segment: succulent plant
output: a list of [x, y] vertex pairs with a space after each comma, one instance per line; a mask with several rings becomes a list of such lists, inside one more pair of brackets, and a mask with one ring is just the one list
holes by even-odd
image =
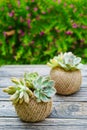
[[32, 83], [35, 79], [39, 76], [37, 72], [32, 72], [34, 73], [26, 73], [24, 74], [24, 78], [26, 82], [27, 87], [31, 88], [33, 91], [34, 87]]
[[4, 92], [6, 92], [11, 95], [10, 100], [12, 100], [13, 104], [20, 103], [20, 105], [23, 101], [27, 103], [29, 102], [29, 97], [33, 96], [33, 94], [31, 90], [27, 87], [26, 86], [26, 82], [22, 79], [19, 80], [15, 78], [14, 79], [13, 77], [12, 82], [16, 84], [14, 86], [10, 86], [7, 88], [3, 89]]
[[24, 102], [29, 103], [29, 98], [32, 97], [32, 98], [34, 97], [36, 98], [38, 102], [42, 102], [40, 101], [46, 102], [50, 101], [51, 97], [55, 94], [56, 91], [54, 87], [54, 81], [50, 80], [50, 78], [48, 77], [42, 77], [40, 76], [36, 73], [27, 73], [25, 74], [23, 79], [18, 79], [14, 78], [13, 77], [12, 82], [16, 85], [10, 86], [9, 87], [4, 89], [3, 91], [11, 95], [10, 99], [12, 100], [13, 104], [17, 104], [18, 103], [20, 104]]
[[39, 77], [35, 80], [33, 81], [33, 85], [35, 89], [34, 92], [35, 97], [36, 97], [38, 102], [44, 101], [42, 102], [48, 102], [55, 93], [56, 91], [54, 87], [54, 82], [52, 79], [51, 81], [49, 77], [40, 77], [42, 76]]
[[81, 62], [81, 58], [80, 57], [76, 57], [72, 52], [68, 52], [66, 53], [62, 54], [64, 53], [62, 53], [57, 56], [56, 56], [52, 59], [49, 60], [51, 61], [47, 63], [47, 65], [53, 68], [57, 67], [62, 68], [67, 71], [72, 70], [73, 71], [74, 70], [81, 69], [82, 68], [82, 64], [79, 62]]

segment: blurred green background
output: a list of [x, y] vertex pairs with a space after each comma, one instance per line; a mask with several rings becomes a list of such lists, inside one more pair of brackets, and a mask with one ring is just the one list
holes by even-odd
[[7, 64], [46, 64], [49, 59], [56, 55], [57, 55], [61, 52], [71, 51], [78, 56], [82, 58], [82, 63], [87, 63], [87, 1], [85, 0], [24, 0], [1, 0], [0, 3], [0, 65]]

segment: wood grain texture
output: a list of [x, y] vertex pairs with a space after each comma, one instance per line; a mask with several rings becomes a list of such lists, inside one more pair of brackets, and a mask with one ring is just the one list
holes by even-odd
[[[49, 117], [50, 118], [66, 118], [64, 119], [68, 118], [71, 119], [75, 118], [78, 119], [82, 119], [86, 118], [87, 120], [87, 102], [53, 102], [53, 107], [52, 112]], [[0, 117], [17, 117], [14, 107], [11, 102], [7, 101], [1, 101], [0, 104]]]
[[10, 79], [12, 77], [23, 77], [24, 72], [33, 72], [37, 71], [40, 75], [49, 75], [50, 71], [50, 68], [45, 65], [10, 65], [6, 66], [1, 66], [0, 69], [0, 130], [40, 130], [80, 130], [87, 130], [87, 65], [84, 65], [83, 69], [81, 70], [82, 74], [82, 83], [80, 91], [72, 95], [68, 96], [61, 96], [56, 94], [53, 98], [53, 107], [52, 112], [48, 118], [45, 119], [47, 120], [37, 123], [25, 123], [21, 121], [18, 117], [12, 104], [9, 100], [9, 95], [8, 95], [5, 93], [3, 93], [2, 89], [8, 86], [13, 85]]
[[[0, 124], [4, 125], [5, 122], [7, 125], [11, 125], [11, 124], [14, 126], [20, 126], [18, 125], [23, 126], [31, 125], [36, 126], [44, 126], [42, 125], [46, 126], [50, 126], [48, 125], [53, 126], [71, 126], [69, 125], [73, 126], [72, 125], [78, 126], [79, 125], [80, 126], [85, 125], [83, 126], [87, 126], [87, 120], [85, 119], [53, 119], [55, 118], [51, 119], [47, 118], [43, 121], [35, 123], [31, 123], [21, 122], [22, 121], [18, 118], [8, 118], [10, 119], [6, 118], [0, 118]], [[13, 121], [13, 124], [12, 123]]]
[[[47, 67], [49, 66], [44, 65], [40, 66], [42, 65], [38, 65], [34, 66], [36, 65], [30, 66], [32, 65], [28, 66], [30, 65], [26, 66], [25, 64], [25, 66], [13, 67], [15, 66], [9, 67], [1, 67], [0, 70], [0, 77], [10, 77], [14, 76], [18, 77], [23, 76], [24, 72], [33, 72], [37, 71], [40, 75], [49, 75], [51, 68]], [[87, 75], [87, 68], [86, 70], [84, 66], [82, 70], [81, 69], [82, 75], [82, 76], [86, 77]]]
[[17, 126], [7, 125], [5, 126], [6, 125], [2, 126], [1, 125], [0, 130], [87, 130], [87, 126], [82, 125], [84, 126], [36, 126], [32, 125], [20, 126], [21, 125]]
[[[14, 84], [11, 82], [11, 78], [14, 77], [18, 77], [16, 78], [24, 77], [22, 75], [19, 77], [15, 76], [7, 77], [0, 77], [0, 89], [1, 87], [5, 88], [3, 87], [7, 87]], [[81, 88], [82, 87], [83, 87], [87, 88], [87, 77], [83, 77], [82, 80]]]
[[[27, 64], [25, 65], [2, 65], [1, 68], [23, 68], [27, 67], [25, 68], [29, 67], [33, 68], [40, 67], [38, 68], [49, 67], [47, 65], [37, 64], [33, 64], [31, 65]], [[84, 64], [83, 67], [84, 70], [87, 70], [87, 64]]]
[[50, 68], [46, 66], [43, 67], [39, 66], [35, 66], [37, 67], [33, 66], [33, 67], [30, 66], [26, 67], [27, 66], [20, 68], [21, 67], [17, 68], [12, 68], [14, 67], [10, 68], [3, 68], [5, 67], [0, 68], [0, 77], [7, 77], [16, 76], [16, 77], [20, 76], [18, 77], [23, 76], [24, 72], [37, 72], [41, 75], [48, 75], [50, 71]]
[[39, 123], [25, 123], [21, 122], [18, 118], [8, 118], [10, 119], [6, 118], [1, 118], [0, 121], [1, 126], [0, 124], [0, 130], [17, 130], [15, 129], [20, 130], [54, 130], [52, 129], [57, 130], [87, 130], [87, 120], [85, 119], [46, 119], [46, 120]]

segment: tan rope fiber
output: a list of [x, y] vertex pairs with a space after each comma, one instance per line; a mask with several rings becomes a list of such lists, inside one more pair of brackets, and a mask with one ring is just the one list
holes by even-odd
[[23, 121], [30, 122], [37, 122], [43, 120], [51, 113], [52, 107], [52, 100], [49, 101], [51, 102], [45, 102], [47, 103], [41, 102], [37, 103], [36, 99], [32, 98], [31, 98], [29, 102], [29, 104], [27, 104], [24, 102], [21, 104], [16, 104], [15, 107], [16, 111], [18, 115]]
[[76, 92], [80, 89], [80, 87], [82, 80], [81, 71], [80, 70], [70, 71], [66, 71], [60, 68], [56, 68], [52, 69], [50, 73], [51, 79], [55, 81], [55, 87], [57, 91], [58, 94], [64, 95], [68, 95], [72, 94]]

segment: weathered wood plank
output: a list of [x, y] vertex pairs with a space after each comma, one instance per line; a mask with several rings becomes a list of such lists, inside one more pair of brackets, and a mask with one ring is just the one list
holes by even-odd
[[48, 75], [50, 71], [50, 68], [46, 66], [47, 67], [38, 66], [40, 67], [36, 66], [36, 67], [31, 66], [27, 67], [26, 66], [22, 68], [0, 68], [0, 76], [2, 77], [6, 76], [4, 77], [9, 76], [9, 77], [12, 76], [23, 76], [24, 72], [37, 72], [41, 75]]
[[[9, 77], [0, 77], [0, 87], [6, 87], [14, 84], [11, 82], [11, 78]], [[83, 77], [81, 87], [83, 87], [87, 88], [87, 77]], [[14, 77], [13, 75], [12, 77]], [[22, 76], [21, 75], [21, 77], [22, 77]]]
[[[39, 68], [39, 69], [34, 68], [36, 69], [31, 68], [33, 69], [31, 69], [17, 70], [3, 70], [5, 71], [0, 70], [0, 77], [19, 77], [23, 76], [25, 72], [37, 72], [41, 75], [50, 75], [50, 70], [48, 69], [43, 68], [45, 69], [40, 68], [42, 69]], [[87, 77], [87, 72], [82, 71], [82, 75], [83, 77]]]
[[[38, 67], [42, 67], [40, 68], [44, 67], [48, 67], [47, 66], [46, 64], [31, 64], [33, 65], [29, 64], [23, 65], [25, 64], [21, 65], [2, 65], [0, 68], [22, 68], [27, 67], [25, 68], [30, 67], [35, 67], [33, 68]], [[82, 69], [87, 69], [87, 64], [84, 64]]]
[[[64, 118], [68, 119], [67, 118], [71, 119], [75, 118], [78, 119], [76, 118], [81, 119], [87, 119], [87, 102], [53, 102], [53, 107], [52, 112], [49, 117], [50, 118]], [[17, 117], [17, 115], [15, 111], [14, 107], [11, 102], [3, 101], [5, 102], [1, 101], [0, 102], [0, 117]]]
[[32, 126], [34, 125], [30, 126], [31, 125], [23, 126], [11, 126], [13, 125], [9, 126], [8, 125], [6, 126], [2, 126], [1, 125], [0, 130], [87, 130], [87, 126]]
[[[27, 64], [25, 65], [2, 65], [0, 68], [23, 68], [27, 67], [25, 68], [32, 67], [30, 68], [34, 67], [33, 68], [39, 67], [40, 68], [45, 67], [49, 67], [47, 65], [39, 64], [31, 64], [33, 65], [29, 64], [31, 65]], [[87, 65], [84, 65], [84, 67], [87, 66]]]
[[18, 118], [0, 118], [0, 122], [1, 126], [5, 126], [3, 125], [10, 126], [14, 126], [12, 127], [17, 126], [15, 127], [19, 126], [17, 127], [26, 126], [33, 126], [31, 125], [36, 126], [84, 126], [82, 125], [86, 126], [87, 129], [87, 120], [85, 119], [56, 119], [52, 118], [54, 119], [49, 119], [47, 118], [43, 121], [35, 123], [29, 123], [23, 122]]
[[53, 129], [56, 130], [87, 130], [87, 120], [83, 119], [47, 119], [44, 121], [37, 123], [26, 123], [19, 120], [21, 119], [15, 118], [0, 118], [0, 130], [9, 130], [7, 129], [12, 130], [17, 130], [15, 129], [20, 130], [26, 130], [24, 129], [29, 130], [50, 130], [48, 129], [53, 130]]
[[[23, 67], [1, 67], [0, 70], [0, 77], [4, 77], [9, 76], [7, 77], [15, 76], [19, 77], [17, 76], [23, 76], [24, 72], [35, 72], [35, 71], [42, 75], [49, 75], [51, 67], [50, 69], [48, 66], [45, 66], [41, 65], [43, 66], [38, 65], [38, 67], [36, 64], [36, 68], [34, 64], [34, 66], [31, 65], [26, 67], [26, 65]], [[82, 72], [82, 76], [86, 77], [87, 75], [87, 69], [84, 69], [80, 72]]]

